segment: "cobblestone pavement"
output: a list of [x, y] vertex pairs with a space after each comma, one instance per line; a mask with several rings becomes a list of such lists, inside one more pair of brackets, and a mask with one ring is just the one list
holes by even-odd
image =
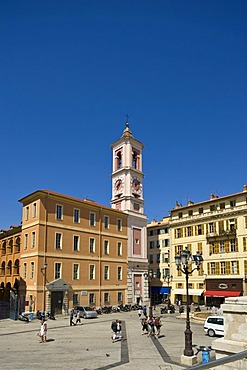
[[[177, 370], [186, 368], [180, 362], [184, 347], [184, 341], [185, 319], [178, 316], [166, 314], [162, 318], [163, 325], [159, 339], [142, 335], [140, 322], [136, 311], [124, 313], [99, 315], [97, 319], [82, 320], [82, 325], [69, 326], [69, 317], [60, 316], [55, 320], [48, 320], [48, 343], [39, 343], [38, 333], [40, 324], [37, 319], [27, 323], [8, 319], [0, 321], [1, 359], [1, 369], [36, 369], [40, 368], [51, 369], [65, 369], [72, 368], [85, 370], [130, 369], [146, 369]], [[204, 334], [202, 323], [192, 323], [191, 327], [193, 332], [193, 343], [206, 346], [211, 345], [212, 339]], [[112, 344], [110, 327], [112, 321], [117, 318], [121, 319], [123, 323], [123, 339]]]

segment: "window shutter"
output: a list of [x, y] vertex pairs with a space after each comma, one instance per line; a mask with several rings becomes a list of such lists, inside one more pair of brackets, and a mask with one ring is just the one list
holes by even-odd
[[235, 220], [235, 229], [236, 231], [238, 226], [237, 223], [237, 217]]
[[219, 262], [216, 262], [215, 265], [215, 274], [218, 275], [219, 275], [220, 267]]
[[219, 254], [219, 244], [217, 241], [215, 244], [215, 253], [218, 254]]
[[238, 240], [236, 237], [235, 242], [235, 251], [238, 252]]
[[226, 253], [229, 253], [229, 241], [227, 241], [229, 240], [225, 241], [225, 249]]
[[[246, 251], [246, 237], [243, 237], [243, 251]], [[236, 241], [237, 243], [237, 238]]]
[[229, 275], [231, 273], [230, 268], [230, 261], [227, 261], [225, 262], [226, 266], [226, 274]]

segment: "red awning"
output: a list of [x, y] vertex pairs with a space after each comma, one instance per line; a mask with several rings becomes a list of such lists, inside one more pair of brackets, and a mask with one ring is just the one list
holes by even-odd
[[213, 297], [235, 297], [240, 296], [241, 292], [242, 291], [236, 291], [218, 290], [206, 290], [203, 294], [204, 296]]

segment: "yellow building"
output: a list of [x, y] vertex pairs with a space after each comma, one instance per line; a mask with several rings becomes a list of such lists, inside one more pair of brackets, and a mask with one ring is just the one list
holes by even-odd
[[[220, 306], [226, 297], [242, 295], [247, 295], [246, 285], [247, 279], [247, 186], [244, 186], [242, 192], [220, 197], [211, 194], [210, 199], [203, 202], [195, 203], [190, 200], [186, 206], [177, 204], [170, 212], [169, 222], [170, 248], [169, 260], [170, 276], [172, 276], [171, 287], [171, 298], [172, 302], [180, 301], [185, 303], [186, 297], [185, 275], [181, 271], [177, 271], [175, 263], [175, 255], [181, 253], [186, 247], [194, 256], [198, 250], [202, 255], [204, 260], [199, 271], [194, 271], [189, 278], [189, 290], [190, 302], [202, 304]], [[158, 272], [162, 267], [162, 257], [157, 255], [163, 252], [160, 243], [160, 231], [162, 228], [162, 222], [154, 222], [148, 225], [149, 266]], [[153, 281], [153, 285], [161, 284], [161, 286], [165, 286], [165, 282], [160, 279], [159, 283]], [[150, 242], [154, 243], [154, 249], [150, 250]], [[151, 231], [156, 233], [156, 236], [150, 234]]]
[[[19, 254], [15, 256], [13, 247], [12, 254], [8, 253], [4, 256], [3, 251], [9, 244], [12, 235], [1, 236], [1, 243], [2, 257], [1, 263], [2, 269], [1, 281], [10, 283], [12, 288], [16, 282], [16, 290], [23, 305], [22, 309], [35, 311], [40, 310], [50, 311], [54, 314], [66, 312], [76, 304], [94, 306], [124, 304], [127, 298], [127, 215], [121, 211], [106, 207], [89, 200], [78, 199], [51, 191], [39, 190], [19, 200], [23, 204], [22, 227], [18, 230], [20, 234], [12, 236], [13, 246], [19, 245]], [[10, 274], [8, 269], [3, 270], [3, 261], [7, 267], [10, 259], [14, 266], [18, 261], [18, 275], [16, 267]]]

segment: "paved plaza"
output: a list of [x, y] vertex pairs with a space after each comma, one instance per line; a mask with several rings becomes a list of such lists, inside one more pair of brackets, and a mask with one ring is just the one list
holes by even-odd
[[[51, 369], [66, 369], [70, 368], [87, 370], [126, 369], [153, 369], [171, 370], [184, 369], [180, 362], [184, 347], [184, 341], [185, 319], [175, 314], [171, 315], [162, 315], [163, 324], [159, 340], [142, 334], [140, 321], [136, 311], [100, 315], [97, 319], [82, 319], [82, 325], [69, 326], [69, 317], [60, 316], [53, 320], [48, 320], [48, 343], [39, 343], [38, 333], [40, 324], [37, 319], [27, 323], [8, 319], [0, 321], [1, 359], [1, 369], [36, 369], [40, 368]], [[212, 339], [204, 334], [202, 322], [196, 323], [192, 322], [191, 326], [193, 333], [193, 344], [206, 346], [211, 345]], [[118, 318], [123, 321], [123, 340], [112, 344], [110, 323]]]

